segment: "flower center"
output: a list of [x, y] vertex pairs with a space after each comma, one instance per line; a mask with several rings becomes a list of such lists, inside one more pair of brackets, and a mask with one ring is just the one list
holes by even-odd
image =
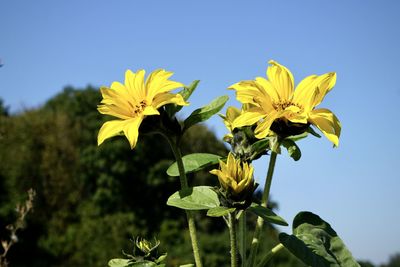
[[287, 100], [282, 100], [278, 102], [273, 102], [272, 105], [275, 110], [280, 111], [284, 110], [289, 107], [293, 106], [299, 108], [300, 110], [304, 108], [300, 105]]
[[139, 104], [133, 105], [131, 104], [132, 111], [131, 112], [132, 116], [135, 117], [139, 116], [143, 111], [146, 107], [147, 105], [146, 100], [143, 100], [138, 103]]

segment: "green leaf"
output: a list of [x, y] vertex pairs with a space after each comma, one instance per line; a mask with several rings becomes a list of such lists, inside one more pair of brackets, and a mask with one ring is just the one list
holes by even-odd
[[178, 93], [184, 98], [184, 100], [188, 100], [191, 95], [197, 87], [200, 81], [201, 80], [195, 80], [188, 86], [187, 87], [185, 86], [183, 90]]
[[183, 265], [178, 266], [180, 267], [193, 267], [196, 265], [192, 264], [187, 264]]
[[143, 261], [141, 262], [136, 262], [128, 266], [131, 267], [155, 267], [160, 266], [155, 263], [150, 261]]
[[296, 162], [297, 161], [301, 158], [301, 153], [300, 149], [294, 141], [290, 139], [285, 139], [282, 141], [282, 145], [287, 149], [289, 156], [293, 158]]
[[293, 222], [293, 235], [288, 235], [282, 232], [279, 236], [280, 242], [292, 253], [306, 264], [313, 267], [355, 267], [360, 266], [352, 256], [351, 252], [346, 247], [343, 242], [329, 224], [316, 215], [310, 212], [300, 212], [295, 218]]
[[251, 149], [252, 157], [254, 158], [258, 157], [256, 156], [263, 153], [270, 147], [269, 141], [269, 138], [265, 138], [257, 141], [251, 145]]
[[215, 99], [207, 105], [201, 108], [194, 110], [184, 122], [184, 130], [185, 130], [196, 124], [200, 122], [203, 122], [207, 120], [213, 115], [219, 112], [223, 107], [229, 98], [228, 96], [221, 96]]
[[[183, 98], [184, 100], [188, 100], [191, 95], [194, 91], [198, 85], [200, 81], [198, 80], [194, 80], [189, 86], [185, 86], [184, 89], [178, 92]], [[170, 118], [172, 118], [175, 113], [179, 112], [182, 108], [184, 106], [181, 106], [173, 104], [169, 104], [165, 106], [166, 111]]]
[[176, 207], [187, 210], [201, 210], [214, 208], [220, 205], [219, 199], [217, 194], [211, 187], [207, 186], [196, 186], [198, 187], [189, 188], [181, 190], [177, 192], [170, 196], [167, 202], [167, 205]]
[[167, 258], [167, 253], [164, 253], [164, 254], [158, 257], [155, 261], [157, 263], [161, 263], [164, 259], [165, 261], [166, 256]]
[[219, 217], [224, 216], [236, 210], [236, 208], [231, 208], [219, 206], [219, 207], [212, 208], [207, 211], [207, 216], [214, 217]]
[[248, 210], [261, 217], [266, 221], [270, 223], [284, 226], [288, 226], [288, 223], [281, 217], [277, 215], [271, 210], [258, 204], [253, 203], [248, 209]]
[[[204, 168], [218, 163], [221, 157], [217, 155], [206, 153], [193, 153], [195, 154], [191, 154], [183, 156], [182, 159], [184, 165], [185, 171], [185, 173], [189, 173], [197, 171]], [[179, 172], [178, 167], [176, 162], [175, 162], [168, 168], [167, 173], [170, 176], [179, 176]]]
[[133, 261], [129, 259], [112, 259], [108, 262], [108, 266], [111, 267], [128, 267], [132, 265]]

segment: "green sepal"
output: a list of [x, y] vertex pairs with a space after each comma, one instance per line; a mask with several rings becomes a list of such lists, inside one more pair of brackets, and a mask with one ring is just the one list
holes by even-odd
[[276, 214], [271, 210], [258, 204], [254, 203], [246, 210], [248, 210], [252, 212], [262, 218], [266, 221], [270, 223], [279, 225], [284, 226], [288, 226], [288, 223], [281, 217]]
[[198, 186], [194, 187], [185, 189], [176, 192], [168, 198], [167, 205], [187, 210], [204, 210], [214, 208], [220, 206], [220, 202], [217, 194], [211, 187], [207, 186]]
[[207, 216], [214, 217], [221, 217], [229, 214], [230, 213], [235, 211], [237, 209], [235, 208], [231, 208], [220, 206], [218, 207], [212, 208], [207, 211]]
[[289, 139], [296, 142], [297, 141], [298, 141], [305, 138], [309, 135], [309, 132], [306, 131], [302, 133], [301, 134], [287, 137], [284, 139]]
[[310, 133], [312, 135], [318, 138], [322, 138], [321, 137], [320, 133], [319, 135], [311, 126], [307, 128], [306, 132]]
[[293, 234], [289, 235], [282, 232], [279, 236], [280, 242], [293, 254], [306, 264], [313, 267], [355, 267], [360, 266], [353, 257], [351, 253], [329, 224], [316, 215], [310, 212], [300, 212], [295, 216], [293, 223]]
[[[185, 173], [188, 173], [195, 172], [206, 167], [213, 165], [218, 163], [220, 158], [222, 157], [214, 154], [204, 153], [194, 153], [192, 154], [186, 155], [182, 157], [183, 165], [184, 165]], [[167, 170], [167, 174], [170, 176], [179, 176], [179, 172], [178, 167], [176, 162], [174, 162]]]
[[212, 101], [207, 105], [201, 108], [194, 110], [184, 122], [184, 131], [196, 124], [207, 120], [212, 116], [220, 111], [223, 107], [229, 98], [228, 96], [220, 96]]
[[[189, 86], [185, 86], [182, 90], [178, 92], [183, 98], [185, 101], [188, 100], [191, 95], [194, 91], [198, 85], [200, 81], [198, 80], [194, 80]], [[172, 118], [175, 114], [181, 110], [183, 106], [178, 105], [174, 104], [169, 104], [165, 106], [165, 109], [169, 117]]]
[[265, 138], [260, 140], [259, 140], [251, 144], [251, 153], [250, 160], [254, 160], [258, 158], [262, 155], [268, 153], [265, 151], [269, 150], [270, 147], [269, 138]]
[[300, 149], [294, 141], [290, 139], [285, 139], [281, 141], [281, 144], [287, 149], [289, 156], [293, 158], [296, 162], [297, 161], [301, 158], [301, 153]]
[[272, 137], [268, 137], [269, 141], [269, 146], [270, 150], [278, 154], [281, 154], [280, 144], [277, 136], [270, 136]]

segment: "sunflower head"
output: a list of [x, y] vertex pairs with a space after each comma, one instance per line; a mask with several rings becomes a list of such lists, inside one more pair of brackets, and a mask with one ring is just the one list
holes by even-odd
[[267, 79], [263, 77], [258, 77], [254, 80], [242, 81], [232, 85], [230, 88], [236, 90], [237, 99], [244, 105], [252, 106], [235, 119], [233, 127], [240, 127], [250, 125], [256, 125], [255, 132], [255, 136], [260, 139], [264, 138], [272, 133], [277, 135], [282, 138], [303, 133], [312, 125], [316, 127], [336, 146], [338, 146], [341, 129], [341, 125], [337, 117], [329, 109], [315, 109], [321, 103], [325, 96], [333, 87], [336, 81], [336, 74], [332, 72], [318, 76], [314, 75], [309, 76], [304, 79], [294, 89], [294, 79], [292, 73], [285, 67], [274, 61], [269, 61], [270, 65], [267, 69]]
[[247, 163], [240, 160], [235, 159], [232, 153], [229, 152], [226, 163], [220, 160], [220, 169], [215, 169], [210, 171], [210, 173], [215, 175], [218, 177], [220, 184], [222, 188], [222, 193], [227, 201], [229, 206], [236, 203], [242, 205], [250, 199], [256, 187], [253, 177], [254, 170], [253, 166]]
[[126, 71], [124, 84], [117, 82], [112, 83], [110, 87], [103, 87], [100, 89], [103, 99], [98, 107], [98, 111], [103, 114], [115, 117], [116, 119], [104, 123], [98, 133], [98, 145], [102, 144], [105, 139], [118, 135], [122, 132], [128, 139], [132, 149], [136, 146], [139, 133], [139, 128], [143, 120], [149, 116], [160, 115], [160, 108], [167, 104], [188, 105], [180, 94], [174, 94], [169, 92], [177, 88], [184, 87], [182, 83], [169, 80], [173, 73], [160, 69], [154, 71], [145, 79], [145, 70], [140, 70], [135, 73], [130, 70]]

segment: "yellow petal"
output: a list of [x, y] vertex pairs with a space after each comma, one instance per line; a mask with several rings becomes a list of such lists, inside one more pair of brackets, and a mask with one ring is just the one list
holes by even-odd
[[266, 116], [266, 115], [263, 110], [264, 109], [258, 108], [253, 108], [249, 110], [244, 112], [234, 120], [233, 124], [233, 128], [237, 128], [240, 127], [253, 125]]
[[173, 103], [177, 105], [184, 106], [188, 105], [180, 94], [164, 93], [163, 93], [155, 96], [151, 105], [158, 109], [159, 108], [164, 105]]
[[275, 61], [272, 60], [268, 63], [272, 65], [267, 68], [267, 75], [268, 79], [274, 87], [278, 93], [280, 97], [281, 100], [287, 100], [291, 99], [293, 93], [294, 87], [294, 79], [292, 73], [285, 67], [281, 65]]
[[231, 106], [227, 108], [226, 115], [226, 120], [232, 123], [234, 120], [235, 119], [241, 114], [241, 110], [238, 109], [238, 108]]
[[276, 89], [271, 83], [271, 82], [266, 79], [262, 77], [257, 77], [256, 79], [256, 83], [265, 90], [266, 94], [268, 94], [273, 102], [279, 102], [280, 98], [280, 96]]
[[98, 145], [101, 145], [104, 141], [104, 140], [117, 135], [121, 132], [122, 132], [127, 122], [126, 120], [113, 120], [111, 121], [105, 122], [100, 129], [98, 135]]
[[341, 124], [337, 117], [329, 110], [327, 109], [317, 109], [312, 111], [311, 111], [309, 115], [309, 121], [319, 129], [320, 129], [327, 138], [337, 147], [339, 144], [339, 139], [341, 131]]
[[125, 85], [127, 88], [130, 94], [139, 102], [142, 100], [146, 99], [146, 94], [144, 84], [144, 80], [145, 72], [144, 70], [140, 70], [135, 73], [134, 74], [131, 70], [127, 70], [125, 74]]
[[315, 83], [318, 77], [317, 75], [311, 75], [302, 80], [297, 86], [294, 93], [293, 98], [293, 102], [300, 105], [304, 107], [304, 109], [309, 111], [313, 109], [312, 103], [314, 102], [315, 96], [316, 87], [316, 83]]
[[147, 79], [146, 84], [147, 96], [147, 100], [150, 101], [158, 94], [168, 92], [175, 89], [180, 87], [184, 87], [185, 86], [181, 83], [177, 82], [168, 80], [173, 74], [173, 72], [168, 72], [162, 69], [159, 69], [152, 72]]
[[[129, 105], [128, 101], [133, 99], [129, 96], [129, 95], [126, 89], [122, 90], [110, 89], [106, 87], [101, 87], [100, 90], [101, 93], [103, 98], [101, 102], [101, 103], [109, 105], [115, 105], [120, 107], [124, 109], [129, 109]], [[115, 86], [116, 82], [112, 84]], [[119, 85], [123, 86], [122, 84]]]
[[262, 122], [256, 127], [255, 132], [255, 137], [259, 139], [265, 138], [269, 133], [270, 132], [270, 128], [275, 119], [276, 119], [282, 115], [283, 113], [282, 111], [280, 112], [273, 111], [265, 118], [263, 122]]
[[131, 116], [128, 112], [128, 110], [123, 109], [118, 106], [112, 105], [99, 105], [97, 109], [102, 114], [110, 115], [121, 119], [130, 119], [131, 117]]
[[146, 106], [145, 109], [144, 109], [142, 114], [147, 116], [152, 115], [160, 115], [159, 111], [155, 108], [152, 106]]
[[236, 97], [238, 101], [244, 104], [248, 103], [251, 104], [258, 105], [258, 104], [254, 102], [254, 98], [257, 97], [263, 97], [266, 95], [259, 89], [259, 85], [257, 84], [253, 81], [242, 81], [240, 82], [232, 85], [227, 89], [231, 89], [236, 90]]
[[313, 108], [314, 107], [320, 104], [324, 98], [327, 93], [333, 88], [336, 82], [336, 73], [332, 72], [319, 76], [316, 82], [316, 89], [315, 98], [312, 104]]
[[127, 122], [124, 126], [123, 131], [129, 142], [132, 150], [135, 147], [137, 142], [139, 133], [138, 134], [139, 127], [143, 119], [142, 115], [138, 117], [134, 118], [127, 121]]

